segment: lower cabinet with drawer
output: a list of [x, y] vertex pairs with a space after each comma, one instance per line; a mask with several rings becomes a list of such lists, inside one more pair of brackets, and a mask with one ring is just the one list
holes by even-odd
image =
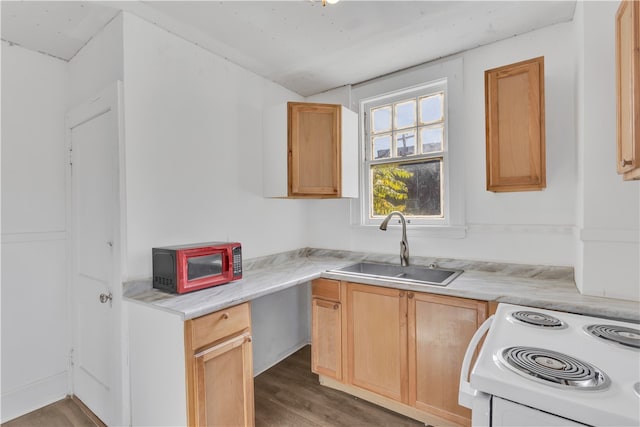
[[[313, 282], [312, 352], [314, 372], [319, 373], [321, 384], [341, 390], [426, 423], [437, 425], [447, 424], [470, 425], [470, 412], [456, 403], [460, 369], [466, 348], [473, 334], [487, 316], [487, 303], [483, 301], [346, 282], [322, 280]], [[328, 299], [315, 289], [324, 290], [328, 285], [339, 289], [338, 298]], [[324, 369], [332, 361], [332, 370]]]
[[132, 425], [172, 426], [177, 425], [200, 426], [254, 426], [254, 405], [250, 303], [245, 303], [193, 319], [184, 321], [177, 315], [146, 307], [140, 304], [129, 304], [129, 340]]
[[254, 426], [253, 380], [250, 308], [248, 302], [240, 305], [185, 322], [185, 336], [188, 413], [188, 426]]

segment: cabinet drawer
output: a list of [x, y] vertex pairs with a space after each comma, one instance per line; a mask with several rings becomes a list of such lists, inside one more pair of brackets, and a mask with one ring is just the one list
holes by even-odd
[[250, 316], [250, 306], [248, 302], [240, 305], [221, 310], [186, 322], [186, 333], [191, 335], [191, 349], [194, 350], [211, 344], [221, 339], [241, 332], [250, 328], [251, 321]]
[[313, 281], [312, 284], [312, 293], [313, 297], [315, 297], [335, 301], [340, 301], [340, 282], [336, 280], [326, 279], [319, 278]]

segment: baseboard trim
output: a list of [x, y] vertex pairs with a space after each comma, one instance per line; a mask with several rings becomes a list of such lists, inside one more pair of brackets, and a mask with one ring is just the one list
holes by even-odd
[[26, 385], [14, 390], [7, 392], [3, 392], [1, 396], [1, 422], [4, 423], [11, 420], [63, 399], [68, 395], [68, 373], [65, 371]]
[[76, 396], [71, 394], [70, 398], [81, 410], [97, 427], [106, 427], [108, 426]]
[[448, 420], [426, 413], [407, 405], [397, 402], [393, 400], [362, 389], [342, 383], [329, 377], [319, 376], [319, 381], [321, 385], [344, 392], [383, 407], [390, 410], [434, 427], [463, 427], [458, 424]]

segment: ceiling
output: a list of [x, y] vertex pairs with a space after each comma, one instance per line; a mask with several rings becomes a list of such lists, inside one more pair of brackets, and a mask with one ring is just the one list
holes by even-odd
[[1, 35], [4, 40], [69, 61], [84, 44], [122, 10], [128, 11], [289, 89], [305, 96], [348, 84], [354, 84], [385, 74], [546, 26], [572, 20], [576, 1], [373, 1], [343, 0], [337, 4], [323, 7], [319, 0], [291, 0], [287, 1], [105, 1], [1, 1]]

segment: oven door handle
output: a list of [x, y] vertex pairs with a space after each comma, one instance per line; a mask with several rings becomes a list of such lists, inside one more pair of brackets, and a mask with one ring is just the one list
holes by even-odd
[[472, 388], [469, 379], [468, 381], [471, 365], [471, 361], [478, 345], [481, 339], [489, 329], [493, 323], [494, 316], [492, 315], [480, 326], [473, 336], [467, 348], [463, 361], [460, 376], [459, 394], [458, 399], [459, 404], [468, 408], [471, 409], [473, 404], [473, 400], [478, 391]]

